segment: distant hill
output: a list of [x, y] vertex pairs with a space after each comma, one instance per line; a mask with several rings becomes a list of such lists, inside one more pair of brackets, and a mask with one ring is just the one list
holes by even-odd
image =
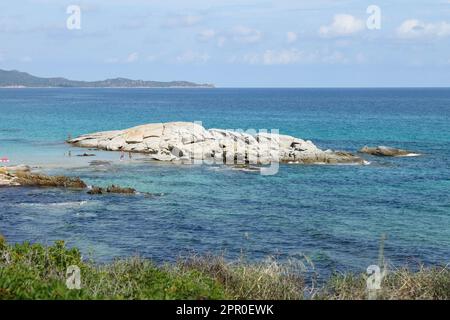
[[0, 68], [0, 87], [69, 87], [92, 88], [100, 87], [115, 88], [171, 88], [175, 87], [196, 88], [212, 88], [215, 86], [211, 84], [201, 84], [185, 81], [175, 81], [165, 82], [155, 81], [133, 80], [125, 78], [117, 78], [98, 81], [75, 81], [59, 77], [53, 78], [43, 78], [34, 76], [27, 73], [14, 70], [10, 71], [2, 70]]

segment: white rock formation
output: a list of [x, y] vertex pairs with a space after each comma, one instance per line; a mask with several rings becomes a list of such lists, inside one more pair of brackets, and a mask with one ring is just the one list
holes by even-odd
[[122, 130], [101, 132], [83, 135], [67, 142], [80, 147], [95, 148], [104, 150], [134, 152], [149, 154], [154, 159], [164, 161], [200, 161], [231, 164], [267, 164], [273, 162], [304, 163], [350, 163], [363, 164], [363, 159], [346, 152], [336, 152], [329, 150], [324, 151], [316, 147], [312, 142], [286, 135], [267, 133], [261, 133], [251, 134], [243, 132], [217, 129], [206, 129], [197, 123], [185, 122], [171, 122], [167, 123], [153, 123]]

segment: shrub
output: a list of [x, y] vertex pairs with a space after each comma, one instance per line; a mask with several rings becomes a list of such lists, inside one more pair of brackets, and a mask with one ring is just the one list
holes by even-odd
[[[367, 274], [334, 274], [323, 286], [316, 288], [314, 280], [311, 285], [306, 285], [303, 277], [305, 269], [303, 264], [287, 263], [282, 264], [272, 259], [258, 263], [248, 263], [242, 259], [234, 263], [227, 262], [223, 257], [193, 255], [174, 265], [156, 266], [151, 261], [137, 257], [128, 259], [117, 260], [109, 264], [99, 265], [83, 261], [78, 249], [66, 247], [64, 241], [57, 241], [51, 246], [26, 243], [10, 245], [0, 235], [0, 299], [235, 299], [276, 299], [283, 300], [304, 298], [342, 300], [367, 299], [366, 282]], [[382, 283], [382, 288], [376, 296], [380, 299], [450, 299], [450, 271], [447, 266], [428, 268], [421, 266], [416, 272], [406, 268], [398, 269], [388, 273]], [[78, 290], [69, 290], [66, 285], [66, 269], [72, 265], [77, 265], [81, 271], [82, 288]]]
[[[225, 298], [224, 292], [217, 281], [196, 271], [179, 272], [173, 268], [159, 268], [153, 265], [150, 261], [138, 258], [117, 261], [106, 265], [96, 265], [82, 261], [80, 253], [77, 249], [67, 249], [63, 241], [56, 241], [53, 246], [45, 247], [39, 244], [31, 244], [27, 242], [21, 244], [9, 245], [5, 243], [4, 238], [0, 238], [0, 299], [218, 299]], [[70, 290], [65, 286], [67, 266], [76, 265], [81, 269], [82, 290]]]

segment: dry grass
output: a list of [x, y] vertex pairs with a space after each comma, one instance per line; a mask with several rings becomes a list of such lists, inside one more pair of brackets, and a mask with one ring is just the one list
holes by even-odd
[[[377, 293], [377, 299], [388, 300], [450, 300], [450, 270], [448, 266], [442, 267], [436, 267], [428, 268], [421, 265], [416, 272], [407, 268], [395, 269], [389, 272], [382, 283], [381, 288]], [[332, 277], [319, 295], [319, 299], [344, 300], [362, 300], [367, 299], [368, 295], [366, 288], [366, 282], [367, 276], [364, 274], [340, 274]]]
[[179, 262], [178, 267], [181, 270], [193, 270], [198, 271], [218, 281], [224, 288], [226, 295], [234, 299], [242, 300], [249, 299], [263, 300], [265, 299], [288, 300], [296, 300], [305, 298], [304, 297], [306, 287], [303, 276], [303, 264], [290, 262], [286, 264], [281, 264], [272, 258], [260, 263], [249, 263], [243, 260], [234, 263], [226, 261], [224, 257], [220, 256], [198, 256], [194, 255]]
[[[179, 262], [178, 267], [183, 270], [196, 270], [218, 281], [223, 287], [227, 295], [234, 299], [269, 299], [284, 300], [313, 299], [336, 300], [366, 300], [370, 296], [367, 287], [367, 274], [361, 273], [357, 274], [351, 273], [335, 274], [323, 284], [318, 287], [313, 263], [306, 257], [300, 261], [280, 263], [272, 258], [260, 263], [248, 263], [242, 259], [236, 262], [227, 262], [223, 256], [192, 256]], [[406, 268], [395, 269], [391, 268], [382, 282], [380, 290], [376, 292], [376, 299], [385, 300], [450, 300], [450, 271], [449, 266], [439, 267], [429, 267], [419, 266], [416, 271]], [[312, 275], [305, 277], [305, 271], [313, 269]], [[305, 280], [313, 278], [309, 282]]]

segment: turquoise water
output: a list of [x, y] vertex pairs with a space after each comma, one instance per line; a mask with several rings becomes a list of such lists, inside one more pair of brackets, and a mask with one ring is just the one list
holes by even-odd
[[[244, 252], [248, 258], [258, 260], [274, 254], [281, 259], [311, 257], [320, 273], [328, 273], [332, 270], [362, 270], [377, 261], [380, 235], [386, 233], [385, 256], [393, 265], [450, 263], [450, 90], [444, 89], [63, 89], [1, 89], [0, 94], [0, 157], [7, 156], [11, 164], [28, 163], [45, 172], [79, 176], [90, 184], [103, 185], [114, 183], [135, 188], [153, 195], [121, 196], [92, 196], [75, 191], [27, 188], [0, 189], [0, 230], [12, 243], [26, 240], [50, 243], [57, 239], [65, 239], [71, 245], [80, 247], [84, 253], [101, 261], [138, 254], [163, 262], [194, 252], [224, 253], [234, 259]], [[243, 129], [278, 129], [282, 133], [313, 140], [319, 147], [355, 151], [365, 145], [385, 145], [409, 149], [423, 153], [422, 157], [400, 158], [365, 158], [372, 163], [367, 166], [314, 166], [282, 165], [277, 175], [267, 176], [216, 166], [186, 166], [152, 162], [143, 155], [120, 162], [118, 153], [94, 151], [96, 158], [76, 157], [86, 151], [63, 144], [67, 137], [91, 132], [125, 128], [145, 123], [166, 121], [201, 121], [206, 128]], [[110, 160], [110, 166], [93, 166], [88, 163], [93, 160]], [[66, 155], [71, 149], [72, 157]]]

